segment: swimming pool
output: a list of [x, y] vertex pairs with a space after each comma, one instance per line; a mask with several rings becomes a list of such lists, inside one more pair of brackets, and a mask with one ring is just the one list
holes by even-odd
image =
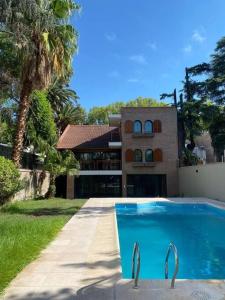
[[[142, 204], [116, 204], [116, 211], [120, 248], [123, 278], [127, 279], [131, 278], [131, 263], [133, 246], [136, 241], [139, 242], [141, 254], [141, 264], [140, 279], [164, 279], [164, 271], [165, 259], [169, 243], [173, 241], [177, 248], [179, 256], [179, 272], [177, 278], [184, 279], [225, 279], [225, 210], [220, 209], [207, 204], [181, 204], [166, 202], [153, 202]], [[171, 254], [169, 265], [169, 276], [171, 277], [174, 270], [174, 258]]]

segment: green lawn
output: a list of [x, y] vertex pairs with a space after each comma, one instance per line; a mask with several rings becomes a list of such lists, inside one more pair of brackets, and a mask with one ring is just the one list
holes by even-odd
[[25, 201], [8, 204], [0, 208], [0, 294], [3, 290], [16, 275], [19, 272], [30, 262], [36, 258], [40, 252], [56, 235], [63, 226], [71, 217], [75, 213], [76, 213], [85, 202], [85, 200], [73, 200], [75, 201], [60, 199], [52, 199], [48, 200], [39, 200]]

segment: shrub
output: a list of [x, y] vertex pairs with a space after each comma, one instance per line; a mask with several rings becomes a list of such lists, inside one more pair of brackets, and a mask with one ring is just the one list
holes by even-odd
[[2, 204], [8, 200], [9, 200], [11, 196], [12, 196], [22, 188], [22, 183], [20, 179], [20, 175], [18, 170], [15, 165], [12, 161], [0, 156], [0, 204]]
[[190, 166], [197, 165], [199, 162], [199, 160], [197, 156], [193, 153], [189, 149], [185, 148], [182, 154], [182, 162], [184, 166]]

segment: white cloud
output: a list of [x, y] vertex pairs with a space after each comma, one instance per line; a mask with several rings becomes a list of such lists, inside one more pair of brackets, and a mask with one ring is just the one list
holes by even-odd
[[206, 38], [199, 30], [195, 30], [192, 35], [192, 40], [196, 41], [194, 42], [203, 43], [206, 39]]
[[105, 34], [105, 38], [110, 42], [112, 42], [116, 40], [117, 38], [116, 34], [112, 32], [113, 33], [107, 33]]
[[186, 46], [183, 48], [183, 50], [185, 53], [189, 53], [192, 52], [192, 46], [190, 44]]
[[133, 55], [129, 57], [130, 60], [139, 64], [143, 64], [141, 65], [147, 64], [147, 61], [144, 55], [140, 54], [136, 55]]
[[147, 45], [151, 50], [156, 51], [157, 49], [158, 48], [156, 43], [154, 42], [150, 42], [148, 43], [147, 44]]
[[139, 82], [139, 79], [137, 78], [129, 78], [128, 81], [130, 83], [135, 83]]
[[117, 70], [114, 70], [109, 73], [108, 74], [109, 77], [113, 78], [117, 78], [121, 75], [120, 74]]

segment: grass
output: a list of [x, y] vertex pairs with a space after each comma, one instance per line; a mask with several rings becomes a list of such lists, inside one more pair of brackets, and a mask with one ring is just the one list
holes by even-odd
[[4, 205], [0, 209], [0, 295], [4, 289], [17, 274], [29, 263], [36, 258], [40, 252], [56, 235], [64, 225], [80, 208], [85, 202], [85, 200], [75, 200], [75, 201], [60, 199], [51, 199], [47, 200], [39, 200], [23, 201]]

